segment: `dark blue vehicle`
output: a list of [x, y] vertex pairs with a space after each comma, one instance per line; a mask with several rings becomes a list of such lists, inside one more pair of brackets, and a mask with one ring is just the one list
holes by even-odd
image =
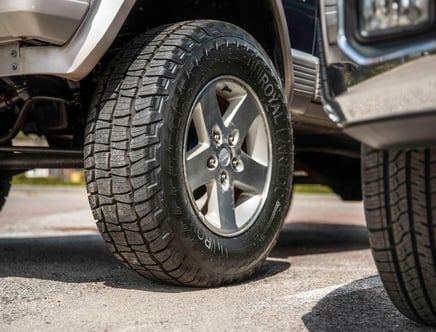
[[[148, 278], [180, 285], [215, 286], [240, 280], [252, 274], [262, 263], [274, 245], [289, 206], [292, 192], [292, 182], [321, 183], [329, 186], [344, 199], [360, 199], [359, 172], [359, 144], [343, 135], [322, 110], [320, 99], [320, 70], [317, 46], [317, 0], [182, 0], [178, 1], [126, 0], [21, 0], [1, 0], [0, 10], [0, 204], [4, 204], [11, 176], [32, 168], [85, 168], [90, 205], [102, 236], [115, 256], [138, 273]], [[10, 143], [19, 132], [38, 135], [47, 139], [46, 147], [15, 146]]]

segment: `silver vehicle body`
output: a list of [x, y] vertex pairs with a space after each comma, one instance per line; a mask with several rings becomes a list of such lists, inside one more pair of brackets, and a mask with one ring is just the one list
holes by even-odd
[[[96, 84], [101, 78], [110, 61], [124, 45], [142, 33], [169, 23], [201, 19], [225, 21], [240, 27], [252, 35], [267, 53], [281, 80], [288, 106], [288, 111], [292, 114], [294, 135], [300, 138], [295, 148], [298, 155], [296, 159], [301, 170], [295, 181], [322, 183], [331, 187], [346, 199], [360, 199], [360, 190], [357, 185], [359, 174], [359, 144], [344, 134], [328, 117], [323, 111], [321, 101], [320, 62], [316, 52], [316, 39], [317, 9], [315, 0], [301, 3], [295, 0], [270, 0], [253, 2], [254, 14], [247, 13], [246, 8], [249, 0], [229, 1], [217, 1], [155, 2], [147, 0], [5, 0], [0, 3], [0, 109], [8, 109], [9, 121], [2, 121], [4, 129], [0, 127], [0, 144], [7, 144], [19, 131], [44, 136], [50, 140], [50, 153], [58, 153], [49, 160], [41, 158], [31, 164], [23, 158], [23, 148], [17, 153], [5, 156], [4, 169], [9, 170], [9, 166], [22, 169], [53, 165], [59, 167], [59, 156], [65, 156], [64, 146], [73, 147], [77, 153], [73, 166], [84, 165], [80, 155], [83, 149], [83, 118], [88, 112]], [[307, 21], [302, 31], [297, 24]], [[13, 158], [18, 160], [12, 165], [8, 162]], [[339, 166], [347, 164], [345, 173]], [[292, 40], [296, 49], [291, 49]], [[1, 147], [5, 152], [9, 147]]]
[[[136, 0], [28, 0], [3, 0], [0, 5], [0, 77], [38, 74], [53, 75], [76, 81], [83, 79], [95, 66], [109, 48], [135, 4]], [[275, 19], [277, 32], [279, 36], [282, 53], [283, 82], [288, 99], [291, 100], [291, 86], [293, 82], [291, 52], [287, 25], [281, 1], [277, 0], [272, 0], [271, 4]], [[24, 45], [19, 43], [28, 40], [39, 40], [40, 45]]]
[[[134, 4], [136, 0], [112, 0], [108, 1], [88, 0], [25, 0], [19, 1], [7, 0], [0, 3], [0, 20], [2, 24], [0, 28], [0, 76], [7, 76], [41, 74], [55, 75], [73, 80], [79, 80], [85, 77], [94, 67], [110, 46]], [[18, 42], [30, 39], [41, 41], [42, 45], [23, 45]], [[60, 32], [58, 27], [63, 27]]]

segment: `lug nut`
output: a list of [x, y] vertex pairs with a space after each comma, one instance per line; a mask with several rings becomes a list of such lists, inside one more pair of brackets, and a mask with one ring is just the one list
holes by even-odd
[[212, 156], [208, 159], [207, 163], [207, 167], [210, 169], [212, 169], [216, 168], [217, 164], [217, 161], [215, 157], [213, 156]]
[[221, 142], [221, 138], [219, 133], [214, 133], [214, 139], [217, 144], [219, 144]]
[[234, 159], [233, 157], [231, 164], [232, 164], [232, 168], [237, 172], [242, 172], [244, 169], [244, 165], [242, 161], [239, 158], [235, 157]]
[[239, 131], [236, 129], [235, 129], [231, 131], [228, 137], [228, 142], [230, 146], [234, 146], [238, 143], [239, 137]]
[[221, 174], [221, 182], [223, 185], [227, 183], [228, 178], [226, 173], [224, 172], [222, 173]]

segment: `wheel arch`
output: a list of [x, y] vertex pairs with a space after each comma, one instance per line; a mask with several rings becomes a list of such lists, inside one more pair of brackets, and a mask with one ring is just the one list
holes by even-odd
[[286, 18], [281, 0], [262, 0], [253, 2], [249, 0], [209, 0], [205, 1], [185, 0], [178, 1], [175, 5], [171, 0], [163, 0], [158, 3], [147, 0], [142, 0], [137, 2], [130, 15], [122, 28], [126, 31], [138, 31], [145, 30], [142, 22], [147, 22], [147, 29], [168, 23], [194, 19], [211, 19], [224, 21], [237, 25], [252, 35], [262, 46], [272, 60], [277, 71], [281, 78], [285, 94], [290, 104], [292, 97], [293, 73], [290, 37]]
[[168, 0], [155, 1], [145, 0], [121, 0], [101, 1], [93, 0], [88, 14], [72, 38], [64, 46], [30, 46], [20, 47], [16, 44], [7, 44], [5, 50], [18, 48], [19, 62], [14, 70], [0, 72], [0, 76], [33, 75], [42, 73], [61, 77], [75, 81], [80, 81], [89, 75], [102, 60], [104, 64], [108, 50], [119, 47], [126, 41], [140, 33], [160, 25], [195, 19], [211, 19], [224, 21], [237, 25], [251, 34], [263, 47], [273, 62], [281, 78], [284, 89], [289, 103], [291, 99], [293, 77], [290, 41], [287, 23], [282, 4], [280, 0], [262, 0], [254, 2], [247, 0], [183, 0], [175, 2]]

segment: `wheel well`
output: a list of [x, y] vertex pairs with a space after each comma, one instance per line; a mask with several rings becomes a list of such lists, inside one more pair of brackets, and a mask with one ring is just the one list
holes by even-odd
[[139, 0], [136, 4], [121, 30], [120, 36], [132, 36], [151, 28], [165, 24], [188, 20], [199, 19], [211, 19], [225, 21], [236, 25], [242, 28], [251, 34], [262, 46], [272, 60], [281, 78], [284, 79], [285, 74], [282, 54], [280, 44], [280, 39], [273, 8], [272, 2], [267, 0], [260, 1], [240, 0], [182, 0], [178, 1], [164, 0], [159, 1]]

